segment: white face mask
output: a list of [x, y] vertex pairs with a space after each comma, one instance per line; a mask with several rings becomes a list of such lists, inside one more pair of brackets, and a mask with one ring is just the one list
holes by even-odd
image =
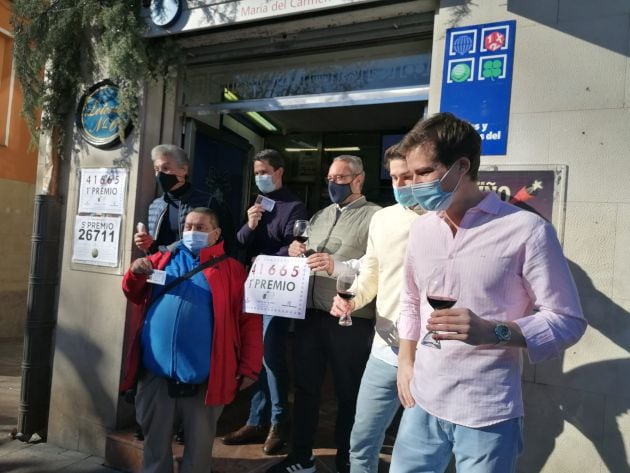
[[182, 235], [182, 242], [191, 252], [195, 253], [199, 251], [199, 250], [208, 246], [208, 238], [209, 234], [204, 232], [194, 231], [184, 231]]
[[273, 182], [272, 176], [269, 174], [263, 174], [261, 175], [255, 175], [255, 181], [256, 185], [261, 192], [266, 194], [275, 191], [275, 186]]

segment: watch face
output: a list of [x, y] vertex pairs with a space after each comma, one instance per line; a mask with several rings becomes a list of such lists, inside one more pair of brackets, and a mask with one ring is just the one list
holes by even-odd
[[511, 338], [511, 331], [506, 325], [500, 324], [495, 327], [495, 334], [500, 342], [506, 342], [510, 340]]
[[150, 8], [151, 14], [151, 19], [154, 24], [161, 27], [167, 27], [173, 24], [178, 18], [182, 9], [181, 0], [151, 0], [151, 4]]

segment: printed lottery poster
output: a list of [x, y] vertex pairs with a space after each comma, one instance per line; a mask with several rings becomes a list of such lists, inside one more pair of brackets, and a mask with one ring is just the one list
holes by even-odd
[[77, 215], [75, 221], [72, 262], [97, 266], [118, 267], [118, 260], [121, 220], [120, 216], [109, 217], [95, 216], [85, 216]]
[[259, 255], [254, 261], [245, 284], [245, 295], [244, 308], [247, 313], [264, 314], [304, 320], [306, 308], [310, 271], [305, 258]]

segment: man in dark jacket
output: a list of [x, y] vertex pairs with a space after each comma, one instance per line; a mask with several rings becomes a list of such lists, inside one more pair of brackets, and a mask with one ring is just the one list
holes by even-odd
[[[290, 319], [268, 315], [263, 315], [264, 348], [264, 369], [258, 382], [253, 389], [249, 417], [245, 426], [227, 435], [222, 441], [227, 445], [235, 445], [265, 440], [263, 446], [264, 454], [277, 454], [286, 442], [286, 427], [288, 412], [288, 370], [286, 360], [286, 343]], [[261, 193], [257, 202], [247, 210], [248, 220], [237, 233], [237, 240], [245, 248], [248, 262], [260, 254], [266, 255], [287, 256], [288, 246], [293, 240], [293, 227], [296, 220], [305, 220], [307, 214], [304, 204], [292, 193], [283, 186], [284, 161], [280, 153], [270, 148], [257, 153], [254, 158], [253, 168], [256, 185]], [[267, 432], [267, 422], [272, 425]]]
[[134, 234], [134, 242], [139, 249], [150, 254], [157, 252], [160, 246], [166, 246], [181, 239], [184, 222], [188, 213], [195, 207], [208, 207], [216, 212], [222, 229], [226, 253], [235, 256], [235, 230], [228, 208], [214, 196], [193, 188], [188, 179], [189, 162], [184, 150], [174, 145], [162, 144], [152, 148], [151, 155], [157, 183], [163, 194], [152, 202], [148, 211], [148, 231], [143, 229]]
[[[136, 415], [145, 435], [143, 473], [156, 473], [172, 471], [171, 437], [174, 423], [180, 421], [188, 432], [181, 471], [185, 473], [210, 473], [213, 440], [217, 421], [223, 407], [234, 399], [237, 389], [244, 389], [255, 381], [261, 368], [262, 352], [262, 325], [260, 316], [243, 313], [243, 297], [246, 274], [241, 264], [232, 258], [225, 256], [216, 214], [208, 208], [195, 208], [186, 217], [182, 240], [174, 244], [166, 251], [135, 260], [123, 280], [123, 290], [129, 301], [142, 306], [142, 311], [132, 311], [141, 319], [131, 321], [130, 326], [135, 328], [132, 343], [128, 344], [121, 389], [126, 389], [139, 378], [136, 399]], [[209, 260], [212, 264], [192, 276], [187, 273]], [[184, 275], [189, 276], [176, 285], [168, 286], [172, 281]], [[158, 273], [165, 275], [164, 286], [157, 282]], [[155, 284], [147, 283], [150, 274]]]

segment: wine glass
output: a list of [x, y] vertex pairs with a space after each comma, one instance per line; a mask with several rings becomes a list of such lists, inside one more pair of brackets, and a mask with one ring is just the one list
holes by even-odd
[[[295, 239], [301, 243], [305, 243], [308, 241], [310, 228], [310, 222], [307, 220], [295, 220], [293, 230], [293, 235]], [[304, 257], [307, 255], [303, 254], [300, 256]]]
[[[430, 275], [427, 283], [426, 292], [427, 300], [434, 310], [447, 309], [453, 307], [457, 300], [459, 293], [459, 285], [458, 280], [448, 276], [443, 267], [439, 266]], [[438, 332], [430, 331], [423, 338], [421, 342], [422, 345], [440, 349], [441, 345], [440, 340], [434, 340], [433, 335]]]
[[[353, 299], [356, 295], [357, 283], [357, 273], [345, 271], [338, 275], [336, 284], [337, 294], [342, 298], [349, 301]], [[352, 326], [352, 320], [349, 314], [345, 314], [339, 318], [339, 325], [344, 326]]]

